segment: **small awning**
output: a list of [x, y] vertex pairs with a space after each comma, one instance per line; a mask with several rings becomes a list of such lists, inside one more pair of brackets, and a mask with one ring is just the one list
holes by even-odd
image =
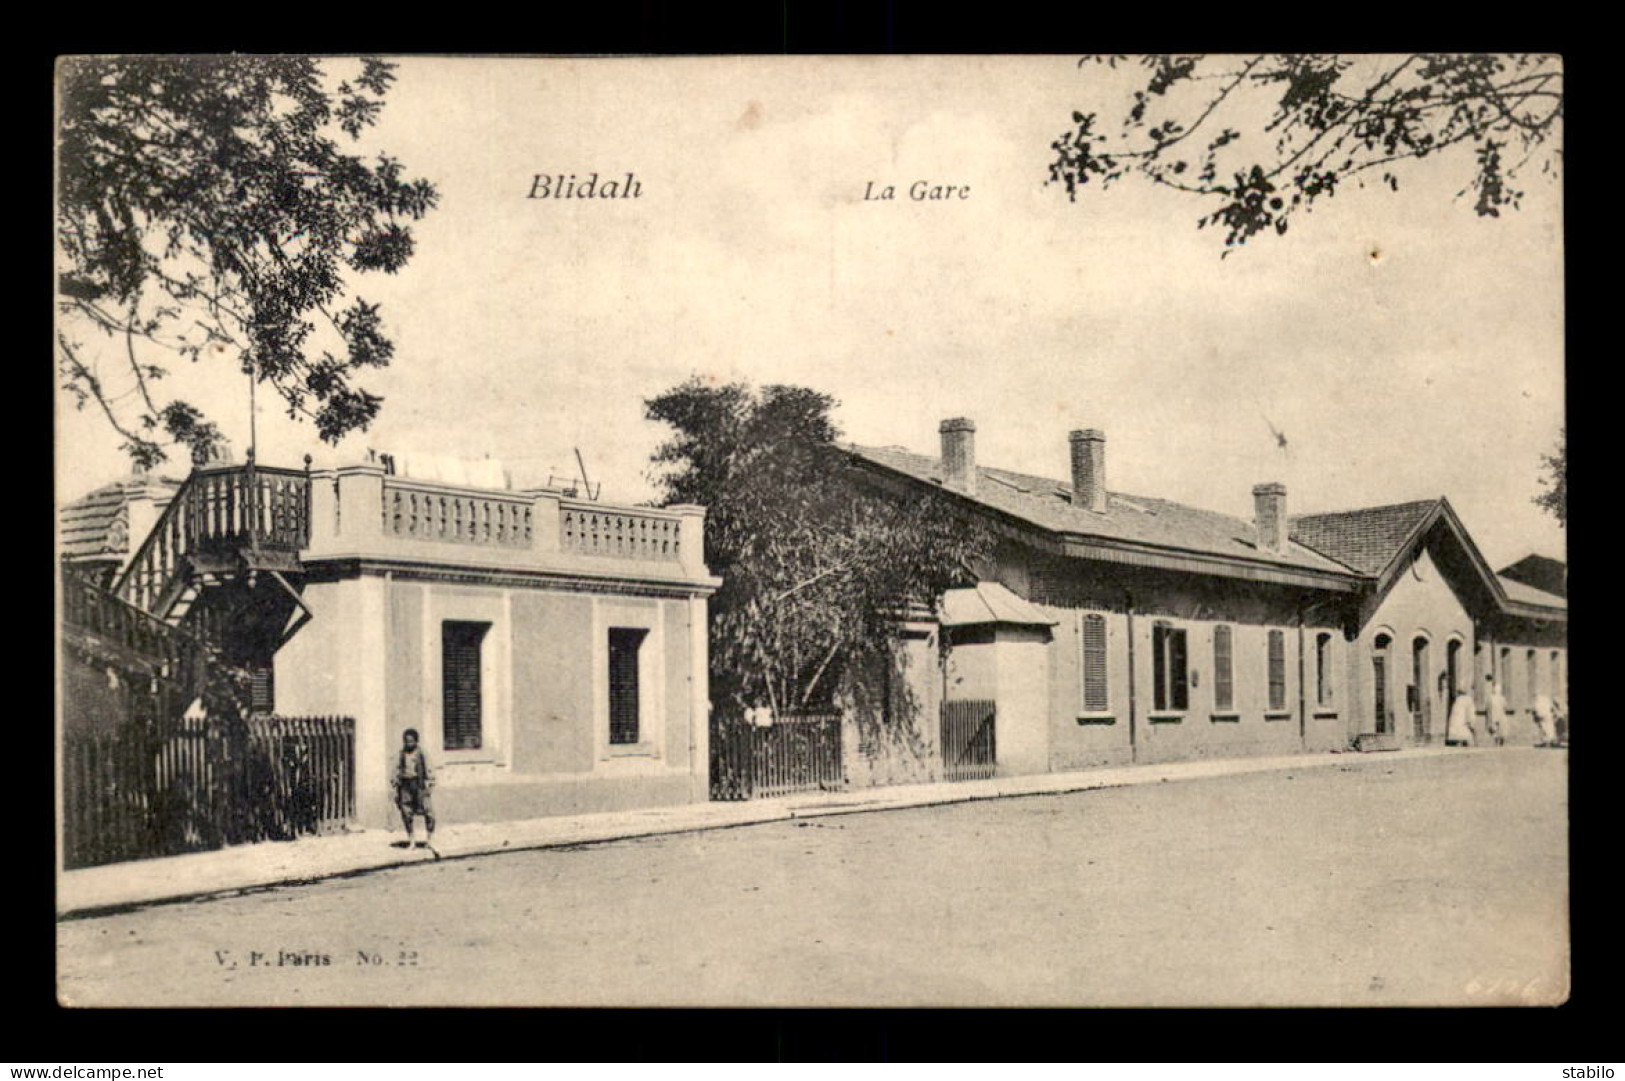
[[949, 627], [999, 623], [1051, 627], [1058, 623], [1035, 606], [1019, 597], [1002, 585], [994, 582], [983, 582], [972, 588], [950, 589], [942, 596], [940, 624]]

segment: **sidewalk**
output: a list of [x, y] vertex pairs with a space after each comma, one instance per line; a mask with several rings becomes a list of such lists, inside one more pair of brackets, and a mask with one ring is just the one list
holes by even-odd
[[253, 845], [69, 871], [58, 876], [57, 915], [63, 917], [321, 880], [429, 861], [592, 843], [805, 818], [1030, 795], [1051, 794], [1274, 771], [1366, 764], [1436, 756], [1487, 753], [1492, 749], [1420, 748], [1374, 754], [1332, 753], [1176, 762], [961, 782], [908, 785], [840, 792], [808, 792], [779, 798], [734, 802], [713, 802], [637, 810], [503, 822], [450, 824], [435, 833], [435, 851], [392, 847], [402, 833], [376, 830]]

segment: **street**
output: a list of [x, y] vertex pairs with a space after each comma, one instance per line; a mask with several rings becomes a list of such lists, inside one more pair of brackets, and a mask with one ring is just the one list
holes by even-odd
[[59, 997], [67, 1005], [1097, 1006], [1558, 1004], [1568, 994], [1567, 752], [1510, 750], [1499, 753], [1401, 760], [1360, 754], [1332, 767], [808, 819], [596, 845], [445, 861], [305, 885], [58, 924]]

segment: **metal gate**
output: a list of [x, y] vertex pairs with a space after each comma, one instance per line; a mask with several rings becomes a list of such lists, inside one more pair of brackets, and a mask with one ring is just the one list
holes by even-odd
[[994, 777], [996, 765], [996, 703], [991, 700], [945, 701], [942, 708], [941, 735], [944, 779], [949, 781], [983, 779]]

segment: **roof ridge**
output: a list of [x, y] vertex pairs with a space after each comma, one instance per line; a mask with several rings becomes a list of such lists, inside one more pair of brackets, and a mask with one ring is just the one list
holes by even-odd
[[1339, 517], [1351, 515], [1404, 508], [1439, 505], [1446, 497], [1440, 496], [1423, 499], [1361, 507], [1356, 507], [1333, 511], [1322, 511], [1289, 515], [1289, 521], [1300, 521], [1305, 519]]

